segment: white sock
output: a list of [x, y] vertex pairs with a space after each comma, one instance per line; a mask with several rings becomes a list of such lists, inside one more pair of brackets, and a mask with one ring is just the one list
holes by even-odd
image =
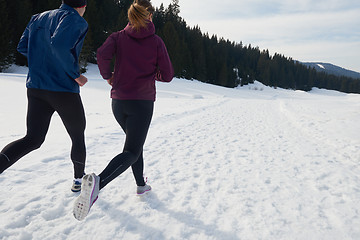
[[76, 178], [78, 179], [74, 179], [74, 181], [78, 181], [81, 185], [82, 182], [82, 178]]

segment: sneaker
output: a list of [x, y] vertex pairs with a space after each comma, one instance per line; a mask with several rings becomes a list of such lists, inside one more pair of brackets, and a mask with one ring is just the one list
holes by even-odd
[[144, 185], [146, 186], [137, 186], [137, 194], [140, 195], [141, 195], [151, 190], [151, 186], [146, 184]]
[[82, 182], [80, 178], [80, 180], [76, 179], [74, 181], [73, 179], [73, 184], [71, 190], [73, 192], [77, 192], [81, 191], [81, 184]]
[[97, 199], [98, 198], [99, 188], [100, 177], [95, 175], [93, 172], [92, 174], [88, 174], [83, 177], [82, 184], [81, 186], [82, 190], [80, 195], [75, 201], [73, 209], [73, 214], [76, 219], [80, 221], [84, 219], [87, 215], [89, 213], [90, 209]]

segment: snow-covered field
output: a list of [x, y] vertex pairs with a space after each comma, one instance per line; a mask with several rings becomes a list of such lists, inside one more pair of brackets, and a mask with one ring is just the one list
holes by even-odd
[[[176, 240], [181, 239], [205, 240], [212, 239], [226, 240], [231, 239], [334, 239], [339, 240], [360, 238], [360, 95], [315, 89], [309, 92], [267, 88], [259, 83], [236, 89], [229, 89], [193, 81], [175, 79], [169, 84], [157, 83], [158, 92], [153, 120], [144, 150], [146, 175], [154, 191], [141, 198], [135, 195], [136, 186], [130, 169], [103, 189], [85, 221], [79, 222], [72, 216], [73, 202], [78, 195], [70, 192], [73, 170], [69, 156], [70, 140], [58, 116], [54, 114], [47, 138], [42, 147], [23, 158], [0, 176], [0, 239], [37, 239], [41, 240], [76, 239]], [[122, 151], [124, 135], [111, 113], [109, 93], [110, 87], [101, 79], [96, 67], [92, 66], [86, 75], [90, 81], [81, 90], [87, 118], [86, 140], [87, 144], [87, 173], [99, 173], [115, 155]], [[0, 73], [0, 149], [10, 142], [23, 136], [25, 132], [26, 103], [25, 70], [15, 69], [16, 73]]]

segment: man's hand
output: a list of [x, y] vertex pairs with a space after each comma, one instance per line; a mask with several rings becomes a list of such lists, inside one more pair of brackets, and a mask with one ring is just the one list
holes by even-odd
[[83, 86], [87, 83], [88, 79], [85, 77], [86, 76], [80, 75], [81, 76], [75, 79], [75, 81], [80, 85], [78, 86]]

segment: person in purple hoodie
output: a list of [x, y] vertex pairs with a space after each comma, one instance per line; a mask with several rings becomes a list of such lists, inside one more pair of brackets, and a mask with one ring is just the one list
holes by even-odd
[[[81, 195], [75, 201], [73, 212], [75, 218], [81, 220], [85, 218], [96, 199], [100, 190], [131, 166], [137, 186], [137, 194], [142, 194], [152, 189], [144, 180], [143, 175], [144, 162], [143, 159], [143, 147], [152, 117], [156, 92], [155, 85], [155, 80], [166, 82], [170, 82], [174, 74], [173, 68], [165, 45], [161, 38], [155, 34], [155, 29], [152, 19], [154, 9], [149, 0], [135, 0], [128, 11], [129, 24], [121, 31], [111, 34], [101, 47], [97, 50], [97, 60], [99, 69], [102, 76], [112, 87], [111, 92], [113, 114], [126, 135], [125, 144], [122, 153], [114, 157], [99, 175], [93, 173], [83, 176]], [[115, 56], [115, 61], [114, 72], [111, 67], [111, 61]]]

